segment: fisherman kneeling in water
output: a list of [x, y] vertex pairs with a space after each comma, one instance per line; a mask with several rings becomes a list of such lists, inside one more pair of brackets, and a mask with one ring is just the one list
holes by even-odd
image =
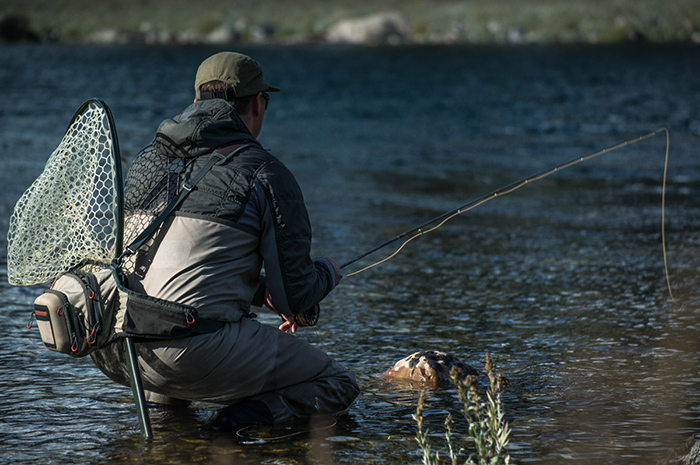
[[[140, 152], [128, 173], [125, 185], [126, 240], [137, 235], [182, 187], [183, 183], [206, 163], [213, 151], [228, 152], [244, 147], [225, 163], [214, 166], [147, 244], [124, 265], [130, 289], [197, 308], [199, 317], [218, 323], [215, 331], [183, 338], [137, 343], [137, 355], [148, 400], [168, 404], [180, 400], [228, 404], [209, 421], [213, 428], [226, 429], [252, 424], [274, 424], [318, 414], [331, 414], [347, 409], [359, 392], [354, 375], [323, 352], [291, 334], [297, 330], [298, 317], [321, 301], [341, 281], [340, 269], [330, 258], [310, 259], [311, 227], [301, 191], [292, 173], [256, 141], [261, 130], [270, 92], [280, 91], [265, 82], [259, 64], [247, 56], [225, 51], [205, 60], [198, 69], [195, 82], [196, 101], [177, 116], [160, 124], [154, 141]], [[99, 368], [113, 380], [128, 386], [129, 378], [120, 344], [111, 344], [91, 355]], [[251, 312], [251, 307], [267, 305], [284, 319], [279, 329], [259, 323]]]

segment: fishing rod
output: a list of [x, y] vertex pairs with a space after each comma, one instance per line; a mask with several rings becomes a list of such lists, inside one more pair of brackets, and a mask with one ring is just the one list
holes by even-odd
[[[666, 267], [666, 254], [665, 245], [663, 207], [665, 200], [666, 169], [668, 161], [670, 135], [666, 128], [659, 128], [653, 132], [616, 144], [594, 153], [576, 158], [531, 175], [486, 194], [459, 207], [444, 213], [422, 224], [400, 234], [388, 240], [344, 263], [339, 267], [342, 269], [393, 243], [411, 235], [395, 252], [381, 260], [354, 272], [344, 275], [351, 276], [383, 263], [396, 255], [411, 241], [440, 227], [454, 217], [470, 210], [497, 197], [506, 195], [528, 184], [544, 178], [554, 173], [591, 159], [653, 137], [661, 133], [666, 133], [666, 155], [663, 179], [662, 212], [662, 240], [664, 244], [664, 262]], [[423, 229], [438, 222], [440, 223], [428, 229]], [[667, 269], [667, 283], [669, 278]], [[670, 293], [670, 283], [668, 283]]]

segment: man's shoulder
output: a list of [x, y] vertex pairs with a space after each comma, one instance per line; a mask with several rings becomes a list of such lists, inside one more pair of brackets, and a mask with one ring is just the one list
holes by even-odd
[[242, 152], [241, 160], [244, 164], [254, 159], [255, 161], [250, 165], [252, 178], [260, 182], [265, 189], [272, 192], [285, 192], [292, 191], [296, 193], [299, 189], [297, 181], [290, 169], [277, 157], [261, 147]]
[[236, 163], [248, 165], [252, 167], [256, 174], [269, 173], [274, 173], [287, 175], [291, 175], [291, 173], [284, 163], [268, 150], [257, 144], [251, 144], [242, 150], [239, 154], [230, 161], [235, 165]]

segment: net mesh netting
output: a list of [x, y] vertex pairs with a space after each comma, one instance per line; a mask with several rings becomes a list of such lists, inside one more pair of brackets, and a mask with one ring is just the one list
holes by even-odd
[[77, 113], [58, 147], [49, 158], [43, 172], [17, 202], [9, 225], [7, 253], [8, 279], [12, 285], [29, 285], [47, 282], [87, 261], [108, 264], [115, 256], [118, 236], [121, 232], [118, 203], [121, 189], [121, 171], [116, 136], [108, 109], [100, 101], [90, 101]]

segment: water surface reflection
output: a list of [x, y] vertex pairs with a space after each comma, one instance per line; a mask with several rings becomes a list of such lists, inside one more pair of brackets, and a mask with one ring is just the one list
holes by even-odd
[[[664, 142], [658, 137], [565, 171], [452, 220], [438, 231], [414, 241], [395, 258], [378, 267], [349, 278], [324, 302], [321, 325], [299, 334], [355, 370], [364, 392], [346, 415], [288, 429], [247, 431], [243, 436], [210, 433], [200, 429], [214, 406], [200, 403], [182, 411], [152, 411], [156, 439], [141, 443], [129, 390], [107, 380], [88, 360], [75, 360], [43, 350], [38, 333], [24, 329], [38, 288], [10, 288], [6, 279], [4, 235], [13, 204], [40, 171], [74, 111], [87, 98], [99, 96], [112, 105], [125, 155], [130, 156], [149, 140], [160, 119], [177, 113], [190, 98], [191, 71], [213, 48], [25, 47], [0, 47], [3, 67], [0, 79], [13, 104], [0, 108], [0, 180], [6, 191], [0, 197], [1, 260], [0, 387], [7, 397], [0, 407], [0, 454], [6, 464], [103, 462], [196, 463], [419, 463], [411, 417], [419, 394], [415, 387], [388, 384], [376, 375], [413, 350], [443, 349], [480, 368], [487, 351], [512, 382], [504, 399], [513, 431], [511, 449], [514, 463], [655, 463], [699, 429], [699, 333], [700, 171], [697, 161], [700, 108], [700, 64], [694, 47], [434, 47], [361, 49], [336, 47], [261, 48], [246, 50], [266, 65], [266, 76], [286, 90], [273, 98], [262, 139], [297, 174], [308, 201], [316, 238], [316, 253], [344, 260], [469, 200], [545, 168], [666, 126], [673, 136], [666, 213], [670, 272], [677, 304], [668, 301], [661, 244], [661, 182]], [[431, 390], [426, 415], [437, 443], [446, 412], [458, 409], [455, 389]], [[52, 79], [36, 79], [34, 65], [39, 60], [52, 70]]]

